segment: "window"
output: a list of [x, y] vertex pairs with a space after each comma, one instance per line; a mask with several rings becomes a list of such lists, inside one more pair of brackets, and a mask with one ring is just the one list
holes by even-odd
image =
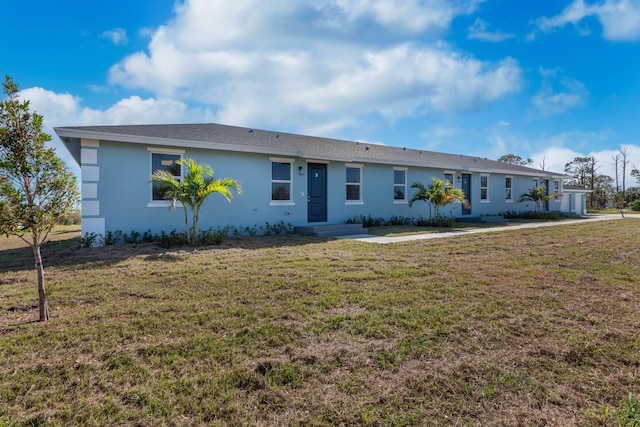
[[347, 203], [362, 203], [362, 165], [347, 164], [346, 171], [346, 199]]
[[[153, 150], [149, 149], [151, 156], [151, 172], [152, 174], [157, 171], [168, 171], [176, 180], [181, 181], [182, 177], [182, 173], [181, 166], [176, 162], [181, 159], [183, 151], [175, 150]], [[158, 182], [151, 182], [151, 202], [162, 202], [168, 199], [166, 195], [168, 188], [166, 185]], [[167, 206], [164, 202], [161, 206]]]
[[480, 197], [481, 201], [485, 201], [485, 202], [489, 201], [488, 185], [489, 181], [489, 175], [482, 174], [480, 177]]
[[505, 200], [508, 201], [513, 201], [512, 194], [512, 177], [508, 176], [506, 177], [505, 178]]
[[449, 182], [453, 188], [454, 180], [454, 174], [450, 172], [445, 172], [444, 176], [444, 180], [448, 182]]
[[407, 201], [406, 196], [406, 186], [407, 168], [394, 168], [394, 203], [402, 203]]
[[288, 159], [271, 159], [271, 204], [292, 204], [292, 168], [293, 162]]
[[554, 180], [554, 186], [555, 190], [554, 195], [554, 199], [557, 200], [559, 199], [559, 195], [560, 191], [559, 192], [560, 187], [559, 180]]

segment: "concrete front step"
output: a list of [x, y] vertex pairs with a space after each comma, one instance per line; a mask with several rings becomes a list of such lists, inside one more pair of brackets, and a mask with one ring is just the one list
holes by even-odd
[[363, 224], [328, 224], [326, 225], [320, 225], [300, 226], [294, 227], [294, 233], [298, 234], [318, 236], [321, 237], [329, 237], [353, 235], [363, 234], [367, 234], [368, 230], [361, 225]]

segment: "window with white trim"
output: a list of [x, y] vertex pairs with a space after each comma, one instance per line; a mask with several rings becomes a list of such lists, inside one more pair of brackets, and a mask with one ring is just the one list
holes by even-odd
[[508, 201], [513, 201], [512, 192], [512, 185], [513, 181], [512, 176], [506, 176], [505, 179], [505, 200]]
[[489, 200], [489, 175], [487, 174], [481, 174], [480, 177], [480, 200], [483, 202], [488, 202]]
[[293, 161], [289, 159], [281, 159], [271, 158], [271, 204], [292, 204], [292, 177]]
[[403, 203], [407, 201], [406, 195], [407, 193], [407, 168], [394, 167], [394, 203]]
[[445, 172], [444, 175], [444, 180], [448, 182], [451, 186], [453, 189], [454, 181], [454, 173], [452, 172]]
[[[169, 172], [179, 183], [182, 179], [182, 167], [176, 162], [181, 159], [184, 151], [178, 150], [171, 150], [153, 149], [149, 148], [151, 168], [151, 174], [157, 171], [164, 171]], [[166, 193], [168, 189], [167, 185], [160, 182], [151, 182], [151, 202], [163, 202], [168, 200]], [[167, 204], [161, 204], [164, 206]]]
[[560, 185], [559, 180], [554, 180], [554, 184], [555, 190], [554, 195], [554, 199], [557, 200], [559, 199], [560, 187]]
[[346, 200], [347, 204], [352, 203], [362, 203], [362, 165], [350, 164], [346, 164]]

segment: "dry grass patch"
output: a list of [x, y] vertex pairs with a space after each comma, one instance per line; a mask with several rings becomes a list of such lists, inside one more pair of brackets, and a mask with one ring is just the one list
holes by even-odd
[[51, 299], [53, 321], [47, 324], [31, 323], [35, 318], [35, 274], [15, 257], [0, 259], [0, 425], [434, 425], [565, 425], [615, 425], [623, 412], [615, 409], [628, 397], [640, 394], [639, 250], [640, 220], [624, 220], [485, 234], [385, 246], [296, 236], [231, 239], [221, 247], [167, 251], [151, 244], [83, 250], [62, 244], [49, 250], [47, 278], [58, 285]]

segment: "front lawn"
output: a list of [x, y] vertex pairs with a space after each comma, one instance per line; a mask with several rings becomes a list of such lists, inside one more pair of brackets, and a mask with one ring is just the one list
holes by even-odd
[[297, 236], [231, 238], [219, 247], [166, 250], [151, 244], [82, 249], [66, 238], [44, 249], [46, 280], [55, 287], [50, 299], [53, 321], [37, 324], [35, 272], [29, 252], [0, 239], [0, 335], [0, 426], [92, 426], [251, 425], [502, 426], [507, 425], [606, 426], [629, 420], [640, 389], [640, 250], [640, 219], [629, 219], [472, 235], [388, 245]]

